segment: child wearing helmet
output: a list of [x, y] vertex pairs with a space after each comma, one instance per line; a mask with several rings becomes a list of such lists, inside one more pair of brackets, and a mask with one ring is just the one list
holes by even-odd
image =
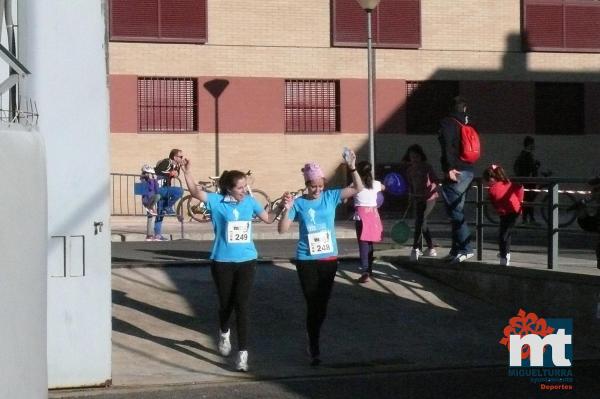
[[147, 216], [147, 230], [146, 241], [153, 241], [155, 236], [153, 233], [153, 217], [157, 215], [157, 205], [161, 197], [158, 191], [159, 189], [154, 168], [147, 164], [144, 164], [141, 169], [140, 182], [145, 184], [144, 194], [142, 194], [142, 205], [145, 207]]

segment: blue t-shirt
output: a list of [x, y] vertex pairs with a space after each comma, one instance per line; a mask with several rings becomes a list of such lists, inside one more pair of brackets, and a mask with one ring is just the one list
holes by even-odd
[[208, 193], [207, 207], [210, 212], [215, 236], [210, 259], [222, 262], [243, 262], [255, 259], [257, 258], [257, 252], [252, 239], [252, 217], [261, 213], [263, 209], [259, 203], [253, 197], [247, 196], [240, 202], [227, 202], [225, 196], [215, 193]]
[[335, 209], [341, 202], [341, 189], [324, 190], [317, 199], [307, 199], [303, 197], [295, 199], [293, 206], [288, 213], [288, 219], [299, 222], [299, 239], [296, 251], [296, 258], [299, 260], [314, 260], [337, 256], [338, 251], [337, 246], [334, 221], [335, 219]]

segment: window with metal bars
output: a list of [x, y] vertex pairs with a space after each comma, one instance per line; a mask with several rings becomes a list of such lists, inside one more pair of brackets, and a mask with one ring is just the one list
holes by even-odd
[[407, 81], [407, 95], [406, 108], [407, 132], [410, 134], [434, 134], [438, 132], [440, 120], [447, 115], [453, 98], [459, 95], [459, 85], [458, 81], [432, 81]]
[[138, 131], [143, 132], [186, 132], [198, 130], [197, 113], [197, 80], [192, 78], [139, 77], [138, 82]]
[[[382, 0], [372, 12], [372, 32], [373, 46], [381, 48], [421, 48], [421, 0]], [[366, 46], [367, 38], [367, 18], [365, 12], [356, 0], [331, 0], [331, 33], [333, 46], [351, 47]]]
[[335, 80], [286, 80], [284, 101], [285, 111], [285, 131], [288, 133], [306, 133], [339, 132], [340, 121], [339, 81]]
[[205, 43], [207, 39], [207, 0], [110, 0], [109, 5], [110, 21], [109, 25], [110, 41], [149, 42], [188, 43]]
[[598, 27], [600, 23], [600, 1], [596, 0], [523, 0], [522, 32], [525, 45], [528, 51], [571, 52], [600, 52], [600, 33]]

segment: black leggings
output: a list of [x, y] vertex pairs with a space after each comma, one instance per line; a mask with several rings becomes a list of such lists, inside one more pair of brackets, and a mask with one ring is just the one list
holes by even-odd
[[[428, 248], [433, 248], [433, 243], [432, 238], [426, 219], [427, 215], [426, 214], [428, 203], [427, 201], [417, 200], [415, 203], [415, 210], [416, 214], [414, 235], [413, 248], [421, 250], [423, 249], [423, 237], [425, 240]], [[433, 209], [433, 205], [431, 205], [429, 211], [429, 212]]]
[[229, 320], [233, 310], [235, 309], [238, 343], [239, 350], [246, 350], [247, 346], [247, 331], [250, 291], [253, 284], [256, 266], [256, 260], [242, 262], [221, 262], [213, 261], [211, 268], [211, 273], [216, 286], [219, 299], [219, 315], [220, 329], [223, 333], [229, 330]]
[[500, 257], [505, 258], [508, 253], [510, 253], [511, 239], [512, 231], [515, 224], [519, 215], [516, 213], [509, 214], [500, 216], [499, 242]]
[[296, 265], [298, 274], [307, 306], [306, 326], [309, 338], [309, 346], [312, 357], [319, 356], [320, 352], [319, 344], [320, 330], [326, 316], [328, 303], [331, 293], [338, 265], [337, 260], [317, 261], [303, 261], [297, 260]]
[[359, 249], [360, 263], [359, 272], [372, 274], [372, 266], [374, 259], [374, 246], [372, 241], [364, 241], [360, 239], [362, 232], [363, 225], [362, 220], [356, 220], [355, 223], [355, 227]]

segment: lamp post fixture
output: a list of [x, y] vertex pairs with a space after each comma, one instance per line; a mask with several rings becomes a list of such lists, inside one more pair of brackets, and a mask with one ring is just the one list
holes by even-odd
[[376, 8], [380, 1], [381, 0], [356, 0], [367, 14], [367, 36], [368, 78], [368, 133], [369, 155], [369, 161], [373, 167], [371, 172], [374, 178], [375, 170], [374, 132], [373, 100], [373, 83], [372, 34], [372, 11]]

